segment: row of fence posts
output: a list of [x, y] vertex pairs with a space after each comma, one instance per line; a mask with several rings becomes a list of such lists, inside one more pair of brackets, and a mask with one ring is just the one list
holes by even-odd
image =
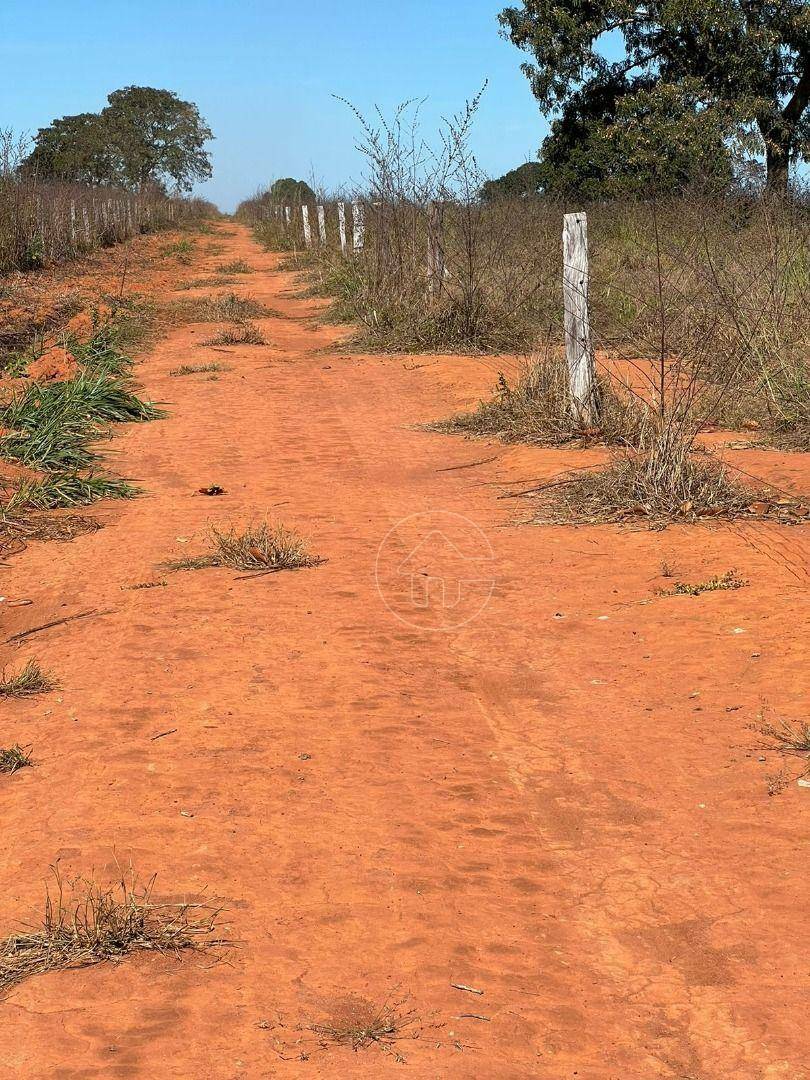
[[[152, 204], [136, 197], [118, 198], [92, 198], [89, 203], [77, 204], [76, 200], [70, 200], [66, 219], [52, 207], [44, 206], [42, 198], [38, 193], [35, 197], [36, 226], [44, 250], [47, 236], [50, 256], [54, 256], [60, 232], [69, 244], [70, 250], [74, 253], [83, 250], [89, 250], [107, 239], [118, 241], [152, 228], [155, 223]], [[165, 218], [173, 223], [176, 216], [176, 207], [174, 202], [169, 201], [165, 208]], [[60, 227], [61, 221], [65, 221], [64, 232]]]
[[[562, 244], [563, 266], [562, 281], [565, 352], [568, 371], [572, 414], [584, 428], [598, 425], [600, 407], [590, 326], [588, 297], [589, 283], [587, 216], [584, 212], [564, 214]], [[449, 273], [445, 263], [443, 236], [444, 206], [433, 201], [428, 208], [427, 275], [429, 296], [434, 297], [440, 292]], [[354, 199], [351, 203], [352, 221], [352, 251], [362, 251], [365, 237], [364, 206]], [[344, 255], [347, 250], [347, 226], [346, 203], [338, 200], [337, 206], [340, 247]], [[306, 248], [312, 247], [313, 237], [309, 207], [302, 203], [300, 210]], [[316, 208], [319, 244], [325, 245], [327, 241], [325, 206], [317, 203]], [[270, 212], [282, 220], [285, 228], [291, 228], [293, 211], [290, 206], [273, 206]]]
[[[354, 200], [350, 203], [351, 211], [351, 249], [356, 252], [363, 250], [365, 241], [365, 223], [364, 208], [358, 200]], [[293, 227], [294, 208], [288, 205], [275, 204], [265, 208], [264, 218], [272, 216], [280, 220], [285, 230]], [[337, 201], [338, 231], [341, 251], [345, 254], [349, 247], [347, 227], [348, 219], [346, 201]], [[303, 203], [300, 207], [305, 247], [311, 248], [313, 244], [313, 232], [309, 206]], [[321, 245], [325, 245], [327, 240], [326, 210], [324, 204], [316, 204], [318, 240]]]

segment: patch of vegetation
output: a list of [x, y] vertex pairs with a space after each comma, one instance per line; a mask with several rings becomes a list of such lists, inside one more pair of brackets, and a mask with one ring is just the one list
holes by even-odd
[[258, 346], [268, 344], [258, 327], [254, 324], [246, 321], [237, 323], [209, 339], [201, 343], [204, 346], [239, 345], [253, 345]]
[[545, 446], [591, 443], [638, 446], [644, 430], [644, 412], [637, 402], [621, 398], [613, 389], [608, 378], [600, 377], [598, 383], [601, 418], [598, 426], [587, 427], [576, 421], [571, 408], [568, 370], [563, 357], [549, 357], [524, 369], [514, 386], [510, 385], [503, 374], [499, 375], [496, 396], [490, 400], [481, 402], [474, 411], [455, 415], [447, 420], [428, 425], [430, 430], [474, 436], [494, 436], [508, 443], [522, 442]]
[[725, 465], [706, 454], [693, 453], [689, 444], [665, 431], [654, 436], [641, 450], [622, 453], [605, 466], [569, 474], [535, 489], [539, 502], [537, 522], [558, 524], [591, 524], [642, 521], [651, 526], [662, 527], [675, 521], [688, 522], [711, 518], [733, 518], [749, 514], [758, 495], [732, 480]]
[[326, 1043], [331, 1045], [348, 1047], [356, 1052], [374, 1046], [401, 1062], [405, 1061], [395, 1046], [400, 1040], [419, 1038], [420, 1020], [414, 1008], [407, 1008], [404, 1001], [386, 1001], [380, 1005], [353, 996], [344, 1001], [327, 1020], [310, 1026], [309, 1030]]
[[694, 583], [677, 581], [671, 589], [665, 590], [660, 590], [659, 595], [666, 596], [682, 595], [697, 596], [709, 592], [740, 589], [748, 585], [748, 581], [739, 577], [735, 569], [730, 569], [722, 575], [712, 577], [705, 581]]
[[227, 531], [221, 531], [212, 526], [209, 534], [214, 549], [211, 553], [168, 563], [167, 568], [171, 570], [195, 570], [209, 567], [222, 566], [244, 571], [254, 571], [267, 573], [311, 567], [319, 564], [323, 560], [310, 554], [305, 540], [282, 525], [271, 526], [266, 521], [256, 525], [252, 524], [242, 531], [232, 527]]
[[193, 289], [211, 287], [217, 287], [237, 284], [236, 279], [228, 277], [218, 277], [207, 277], [195, 278], [177, 285], [177, 290], [187, 291]]
[[157, 580], [155, 581], [146, 581], [130, 585], [122, 586], [122, 590], [132, 591], [147, 590], [159, 587], [165, 587], [169, 584], [164, 580]]
[[761, 748], [778, 751], [783, 754], [804, 758], [810, 765], [810, 722], [792, 721], [780, 718], [774, 722], [765, 722], [764, 712], [760, 717], [760, 722], [757, 730], [769, 741]]
[[23, 507], [37, 510], [54, 509], [88, 505], [103, 499], [132, 499], [141, 493], [140, 489], [123, 479], [92, 473], [85, 475], [74, 473], [55, 473], [40, 479], [19, 480], [7, 506], [10, 512]]
[[23, 747], [16, 743], [15, 745], [7, 749], [0, 748], [0, 773], [12, 774], [25, 767], [31, 767], [34, 763], [30, 755], [31, 746]]
[[170, 244], [164, 246], [161, 250], [161, 255], [165, 257], [175, 257], [181, 262], [185, 264], [190, 263], [194, 248], [193, 242], [188, 237], [184, 237], [179, 240]]
[[0, 994], [5, 993], [28, 978], [51, 971], [91, 966], [109, 961], [117, 962], [137, 951], [179, 954], [184, 951], [225, 944], [214, 937], [219, 910], [200, 903], [159, 904], [153, 901], [154, 876], [142, 887], [131, 871], [113, 886], [103, 887], [88, 878], [64, 883], [57, 866], [53, 868], [54, 887], [47, 890], [42, 929], [15, 934], [0, 942]]
[[102, 524], [93, 518], [75, 514], [59, 515], [27, 514], [22, 518], [17, 515], [10, 517], [11, 507], [7, 506], [5, 510], [0, 510], [0, 555], [5, 556], [25, 550], [28, 541], [34, 540], [67, 542], [80, 535], [102, 529]]
[[196, 365], [182, 365], [178, 368], [171, 370], [168, 375], [175, 377], [185, 376], [194, 374], [215, 372], [232, 371], [231, 366], [215, 362]]
[[15, 698], [21, 698], [51, 691], [58, 688], [56, 682], [47, 677], [36, 660], [30, 659], [18, 674], [7, 676], [4, 670], [0, 676], [0, 697]]
[[240, 322], [269, 314], [260, 302], [250, 297], [241, 297], [232, 292], [209, 297], [196, 298], [178, 303], [176, 307], [179, 315], [189, 322]]
[[215, 272], [219, 275], [246, 274], [254, 272], [253, 270], [243, 259], [237, 259], [219, 266], [215, 268]]

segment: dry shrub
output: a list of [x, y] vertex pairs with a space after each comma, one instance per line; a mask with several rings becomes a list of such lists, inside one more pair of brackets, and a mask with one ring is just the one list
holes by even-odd
[[154, 876], [141, 886], [131, 868], [115, 885], [102, 887], [92, 880], [80, 878], [71, 882], [64, 882], [57, 866], [52, 868], [54, 887], [47, 889], [42, 929], [15, 934], [0, 942], [0, 993], [5, 993], [27, 978], [55, 970], [65, 970], [90, 966], [109, 961], [116, 962], [137, 950], [178, 954], [183, 951], [226, 944], [214, 938], [219, 909], [208, 904], [195, 903], [160, 904], [153, 901]]
[[249, 321], [236, 322], [232, 327], [222, 331], [213, 337], [201, 343], [202, 346], [241, 345], [251, 345], [258, 346], [268, 344], [258, 327]]
[[619, 395], [607, 377], [600, 376], [598, 380], [598, 397], [600, 405], [600, 417], [598, 425], [586, 428], [574, 417], [571, 405], [568, 370], [563, 357], [550, 355], [525, 367], [513, 387], [501, 373], [495, 397], [480, 403], [474, 411], [455, 415], [449, 419], [429, 426], [432, 430], [475, 436], [494, 436], [508, 443], [522, 442], [544, 446], [557, 446], [598, 442], [613, 445], [638, 446], [644, 429], [644, 411], [641, 405], [631, 397]]
[[210, 536], [214, 550], [208, 554], [168, 563], [168, 568], [172, 570], [191, 570], [219, 566], [245, 571], [268, 573], [316, 566], [321, 562], [320, 558], [309, 553], [307, 542], [293, 531], [280, 524], [272, 526], [265, 521], [258, 524], [251, 524], [242, 531], [232, 526], [226, 532], [211, 526]]
[[538, 501], [537, 522], [566, 524], [590, 524], [639, 520], [654, 526], [663, 526], [676, 520], [688, 522], [708, 518], [750, 516], [758, 498], [771, 506], [762, 492], [754, 492], [733, 480], [726, 465], [709, 454], [693, 452], [690, 443], [666, 428], [645, 438], [641, 449], [616, 455], [606, 466], [569, 474], [536, 490]]
[[760, 715], [760, 720], [757, 730], [769, 740], [761, 749], [774, 750], [787, 755], [803, 758], [810, 766], [810, 722], [790, 721], [780, 717], [775, 722], [765, 722], [764, 710]]
[[400, 1063], [405, 1060], [396, 1048], [396, 1044], [403, 1039], [417, 1039], [420, 1034], [420, 1019], [414, 1008], [408, 1007], [408, 999], [396, 1000], [387, 1000], [381, 1004], [376, 1004], [359, 997], [348, 997], [336, 1007], [328, 1019], [310, 1026], [310, 1030], [319, 1038], [324, 1046], [333, 1045], [344, 1046], [356, 1051], [374, 1046], [391, 1055]]
[[173, 305], [173, 311], [186, 322], [241, 322], [251, 318], [261, 317], [269, 314], [262, 304], [253, 297], [240, 297], [232, 291], [214, 296], [181, 301]]

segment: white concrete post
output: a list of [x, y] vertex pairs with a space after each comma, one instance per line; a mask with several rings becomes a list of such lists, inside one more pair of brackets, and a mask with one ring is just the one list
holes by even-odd
[[563, 278], [564, 324], [566, 355], [569, 373], [572, 414], [577, 421], [586, 426], [595, 426], [599, 417], [599, 406], [593, 349], [590, 335], [588, 301], [589, 272], [588, 265], [587, 219], [585, 212], [564, 214], [563, 243]]
[[320, 244], [326, 244], [326, 234], [325, 209], [323, 205], [319, 204], [317, 207], [317, 213]]
[[345, 204], [342, 200], [337, 203], [338, 213], [339, 233], [341, 250], [345, 254], [347, 244], [346, 241], [346, 221]]
[[359, 251], [363, 249], [364, 243], [365, 227], [363, 210], [362, 206], [358, 200], [354, 200], [352, 204], [353, 228], [353, 247], [354, 251]]
[[301, 209], [303, 225], [304, 239], [307, 248], [311, 247], [312, 238], [309, 217], [309, 209], [307, 205], [302, 204]]

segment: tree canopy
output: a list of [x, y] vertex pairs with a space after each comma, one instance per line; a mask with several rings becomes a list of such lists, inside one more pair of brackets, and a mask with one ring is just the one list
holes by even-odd
[[[745, 129], [758, 133], [770, 188], [786, 190], [790, 165], [810, 155], [810, 8], [806, 0], [523, 0], [521, 7], [507, 7], [499, 16], [505, 34], [516, 46], [534, 55], [523, 67], [541, 107], [557, 115], [548, 148], [551, 158], [567, 150], [582, 157], [573, 140], [585, 127], [594, 151], [609, 151], [611, 142], [602, 138], [613, 125], [619, 130], [628, 116], [633, 116], [632, 143], [642, 150], [641, 168], [653, 161], [649, 154], [664, 156], [673, 138], [680, 162], [672, 175], [714, 149], [720, 156], [731, 134]], [[685, 155], [684, 148], [699, 133], [703, 144]], [[622, 44], [618, 58], [609, 59], [607, 45]], [[652, 139], [645, 152], [642, 141]]]
[[195, 105], [166, 90], [131, 86], [108, 95], [108, 105], [99, 113], [86, 113], [54, 120], [50, 126], [39, 131], [25, 167], [42, 177], [99, 184], [108, 182], [136, 190], [152, 184], [188, 192], [195, 182], [209, 178], [211, 174], [210, 158], [204, 147], [212, 135]]
[[488, 203], [501, 198], [512, 198], [517, 197], [524, 198], [536, 196], [543, 186], [543, 170], [539, 162], [527, 162], [509, 171], [497, 179], [486, 181], [481, 187], [481, 198]]
[[309, 185], [304, 181], [291, 178], [282, 178], [275, 181], [272, 185], [269, 193], [271, 200], [276, 202], [297, 204], [307, 202], [314, 202], [316, 198], [315, 194]]

